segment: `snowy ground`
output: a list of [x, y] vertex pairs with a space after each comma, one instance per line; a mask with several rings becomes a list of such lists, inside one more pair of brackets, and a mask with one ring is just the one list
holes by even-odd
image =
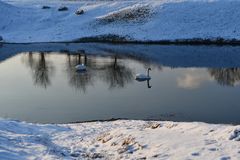
[[0, 159], [16, 160], [21, 159], [109, 159], [179, 159], [208, 159], [231, 160], [240, 159], [240, 126], [222, 125], [214, 125], [202, 123], [183, 123], [152, 121], [142, 121], [122, 120], [107, 122], [97, 122], [70, 124], [55, 125], [51, 124], [44, 125], [5, 120], [0, 120]]
[[[96, 36], [111, 39], [110, 38], [127, 41], [131, 40], [144, 41], [151, 41], [168, 40], [201, 38], [202, 39], [216, 39], [220, 37], [229, 40], [235, 39], [240, 40], [240, 21], [238, 20], [240, 15], [240, 1], [236, 0], [146, 0], [113, 0], [98, 1], [92, 0], [70, 1], [53, 0], [49, 1], [43, 0], [0, 0], [0, 34], [5, 42], [44, 42], [71, 41], [86, 37], [94, 37]], [[67, 6], [70, 10], [60, 12], [57, 10], [61, 6]], [[78, 9], [82, 9], [85, 13], [81, 15], [74, 14]], [[42, 9], [43, 5], [51, 6], [51, 9]]]

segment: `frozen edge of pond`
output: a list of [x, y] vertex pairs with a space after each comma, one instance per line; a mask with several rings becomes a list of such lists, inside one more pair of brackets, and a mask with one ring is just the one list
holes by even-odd
[[105, 122], [96, 122], [65, 124], [35, 124], [23, 122], [1, 119], [0, 122], [0, 159], [32, 159], [36, 158], [47, 159], [77, 159], [75, 158], [86, 159], [136, 159], [144, 158], [151, 159], [187, 159], [191, 158], [210, 159], [240, 159], [240, 147], [239, 143], [240, 137], [240, 126], [201, 123], [199, 122], [191, 122], [151, 121], [129, 120], [120, 120]]

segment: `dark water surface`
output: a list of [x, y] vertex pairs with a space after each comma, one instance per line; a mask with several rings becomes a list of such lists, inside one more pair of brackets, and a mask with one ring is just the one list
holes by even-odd
[[[114, 118], [143, 119], [149, 119], [183, 121], [200, 121], [214, 123], [231, 123], [240, 124], [240, 47], [226, 46], [186, 46], [130, 45], [89, 44], [49, 44], [15, 45], [5, 44], [0, 46], [0, 117], [22, 120], [30, 122], [51, 123], [63, 123], [80, 121], [99, 120]], [[145, 73], [148, 67], [153, 68], [149, 75], [153, 78], [148, 82], [139, 82], [135, 80], [135, 73]], [[76, 72], [74, 67], [83, 62], [87, 67], [87, 72], [83, 73]]]

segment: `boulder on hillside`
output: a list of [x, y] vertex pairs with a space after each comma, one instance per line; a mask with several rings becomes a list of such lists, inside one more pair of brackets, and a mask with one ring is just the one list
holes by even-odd
[[78, 9], [75, 13], [76, 15], [80, 15], [84, 14], [84, 10], [80, 9]]
[[42, 6], [42, 9], [50, 9], [52, 7], [48, 6]]
[[67, 11], [68, 9], [68, 7], [64, 6], [62, 6], [58, 8], [58, 11]]

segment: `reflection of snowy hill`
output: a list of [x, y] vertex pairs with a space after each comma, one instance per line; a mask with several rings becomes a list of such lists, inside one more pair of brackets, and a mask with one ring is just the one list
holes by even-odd
[[96, 43], [70, 43], [66, 44], [62, 43], [43, 43], [39, 44], [2, 44], [2, 48], [0, 45], [0, 62], [12, 56], [21, 52], [38, 51], [66, 51], [75, 52], [80, 50], [85, 51], [86, 54], [103, 55], [116, 55], [130, 57], [142, 61], [150, 61], [154, 63], [160, 64], [164, 66], [175, 67], [205, 67], [209, 68], [216, 67], [227, 68], [240, 67], [240, 47], [236, 46], [193, 46], [185, 45], [187, 46], [179, 45], [133, 45], [135, 44], [121, 45], [123, 44], [116, 45]]

